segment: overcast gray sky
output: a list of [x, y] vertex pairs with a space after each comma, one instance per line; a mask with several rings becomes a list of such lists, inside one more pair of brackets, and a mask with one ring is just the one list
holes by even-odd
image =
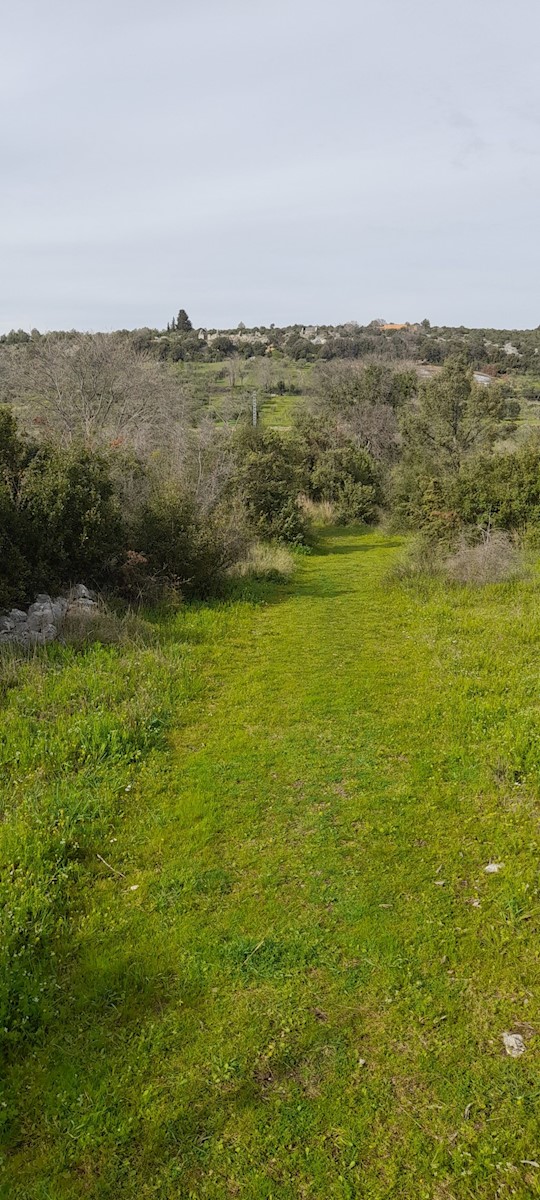
[[540, 6], [537, 0], [339, 0], [152, 0], [26, 0], [0, 5], [0, 330], [16, 327], [104, 329], [162, 324], [182, 305], [197, 326], [268, 323], [429, 319], [439, 323], [516, 327], [540, 324], [540, 86], [539, 82]]

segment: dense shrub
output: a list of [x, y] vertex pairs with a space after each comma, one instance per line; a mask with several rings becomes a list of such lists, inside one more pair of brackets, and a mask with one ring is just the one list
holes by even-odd
[[386, 365], [374, 362], [364, 365], [353, 362], [340, 362], [330, 365], [317, 368], [315, 374], [315, 390], [324, 411], [344, 413], [350, 412], [358, 406], [386, 404], [395, 409], [399, 409], [411, 400], [418, 387], [418, 378], [414, 370], [396, 371]]
[[540, 451], [530, 448], [506, 454], [484, 455], [467, 461], [454, 476], [442, 475], [435, 477], [409, 468], [408, 472], [400, 471], [394, 492], [394, 511], [403, 524], [410, 528], [421, 529], [440, 539], [451, 540], [462, 526], [477, 526], [482, 529], [496, 528], [510, 531], [540, 524]]
[[540, 523], [540, 451], [536, 449], [526, 449], [507, 454], [480, 458], [464, 467], [460, 473], [453, 490], [453, 505], [462, 520], [467, 524], [492, 525], [506, 530], [523, 528], [527, 523]]
[[203, 512], [192, 495], [188, 494], [177, 485], [171, 483], [164, 486], [155, 485], [136, 517], [130, 534], [141, 564], [135, 576], [139, 590], [150, 597], [169, 587], [177, 588], [185, 596], [206, 596], [218, 589], [228, 570], [245, 552], [247, 538], [241, 515], [234, 507], [226, 511], [217, 505], [209, 512]]
[[308, 479], [308, 493], [315, 501], [329, 501], [335, 505], [337, 520], [341, 523], [353, 523], [357, 521], [372, 522], [376, 513], [376, 505], [380, 502], [381, 494], [378, 474], [375, 464], [367, 452], [350, 443], [340, 446], [333, 446], [322, 451], [316, 459]]
[[243, 503], [249, 525], [257, 536], [300, 545], [305, 540], [305, 523], [298, 501], [300, 478], [295, 445], [280, 437], [275, 431], [256, 429], [242, 432], [238, 441], [236, 470], [231, 486]]
[[8, 407], [0, 407], [0, 606], [9, 605], [26, 591], [31, 571], [27, 556], [27, 547], [31, 533], [26, 516], [18, 504], [18, 495], [24, 470], [30, 457], [31, 449], [18, 434], [16, 422]]
[[0, 409], [0, 606], [23, 600], [38, 589], [54, 589], [82, 577], [99, 585], [110, 578], [124, 550], [125, 533], [108, 462], [102, 454], [82, 448], [61, 449], [47, 444], [39, 447], [24, 440], [18, 433], [12, 413]]
[[359, 438], [351, 435], [350, 429], [343, 421], [328, 414], [304, 414], [296, 415], [294, 430], [296, 450], [300, 465], [304, 506], [306, 501], [330, 506], [333, 519], [339, 523], [372, 522], [382, 501], [382, 467], [359, 442]]
[[107, 460], [101, 454], [82, 448], [63, 450], [47, 446], [37, 451], [24, 475], [21, 488], [20, 505], [31, 529], [30, 554], [33, 584], [39, 588], [56, 588], [67, 582], [82, 578], [93, 583], [102, 584], [112, 578], [125, 548], [126, 534]]
[[[124, 461], [83, 446], [64, 448], [45, 444], [38, 447], [21, 439], [10, 411], [0, 409], [0, 606], [23, 603], [40, 590], [55, 591], [80, 579], [97, 586], [107, 585], [132, 598], [158, 599], [171, 586], [186, 595], [206, 596], [217, 588], [231, 565], [245, 553], [247, 541], [246, 523], [237, 503], [202, 505], [192, 491], [183, 490], [177, 483], [161, 484], [143, 462]], [[289, 520], [294, 530], [296, 512], [282, 509], [281, 526], [285, 531]]]
[[497, 439], [507, 433], [507, 401], [503, 389], [496, 385], [483, 386], [475, 381], [472, 370], [461, 356], [448, 359], [440, 373], [420, 385], [416, 403], [405, 409], [401, 421], [401, 431], [403, 442], [403, 458], [405, 465], [413, 465], [417, 472], [427, 471], [432, 474], [455, 475], [468, 460], [491, 451]]
[[372, 486], [357, 482], [349, 476], [343, 482], [335, 499], [336, 520], [338, 524], [346, 525], [360, 522], [370, 524], [376, 519], [376, 489]]
[[15, 504], [6, 484], [1, 480], [0, 485], [0, 608], [9, 606], [26, 594], [31, 580], [31, 568], [23, 548], [27, 543], [26, 524]]
[[453, 492], [452, 481], [447, 478], [435, 477], [425, 472], [417, 471], [410, 463], [398, 471], [392, 482], [391, 493], [392, 518], [396, 526], [410, 530], [418, 530], [430, 537], [448, 543], [452, 543], [461, 524], [459, 514], [453, 506], [455, 496]]

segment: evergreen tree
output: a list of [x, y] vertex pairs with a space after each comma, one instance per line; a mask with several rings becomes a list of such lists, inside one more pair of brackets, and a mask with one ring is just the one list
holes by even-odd
[[187, 313], [184, 309], [180, 309], [178, 315], [175, 328], [179, 332], [190, 332], [193, 327]]
[[506, 412], [505, 400], [500, 388], [493, 384], [483, 386], [475, 382], [472, 370], [462, 356], [447, 359], [440, 373], [421, 385], [416, 406], [405, 411], [402, 423], [404, 462], [427, 468], [435, 475], [457, 472], [464, 461], [475, 454], [490, 450], [502, 430]]

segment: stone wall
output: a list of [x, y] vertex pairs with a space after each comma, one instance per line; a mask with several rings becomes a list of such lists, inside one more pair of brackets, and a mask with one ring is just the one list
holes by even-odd
[[14, 608], [0, 616], [0, 643], [14, 643], [24, 645], [42, 645], [54, 640], [59, 636], [64, 620], [72, 616], [94, 616], [99, 608], [94, 594], [82, 584], [78, 584], [65, 596], [59, 596], [54, 599], [47, 594], [39, 594], [27, 611]]

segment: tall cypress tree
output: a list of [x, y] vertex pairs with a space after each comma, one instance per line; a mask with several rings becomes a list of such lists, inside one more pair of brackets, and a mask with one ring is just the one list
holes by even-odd
[[191, 331], [193, 327], [187, 313], [184, 309], [180, 309], [178, 315], [176, 323], [176, 330], [179, 332], [187, 332]]

